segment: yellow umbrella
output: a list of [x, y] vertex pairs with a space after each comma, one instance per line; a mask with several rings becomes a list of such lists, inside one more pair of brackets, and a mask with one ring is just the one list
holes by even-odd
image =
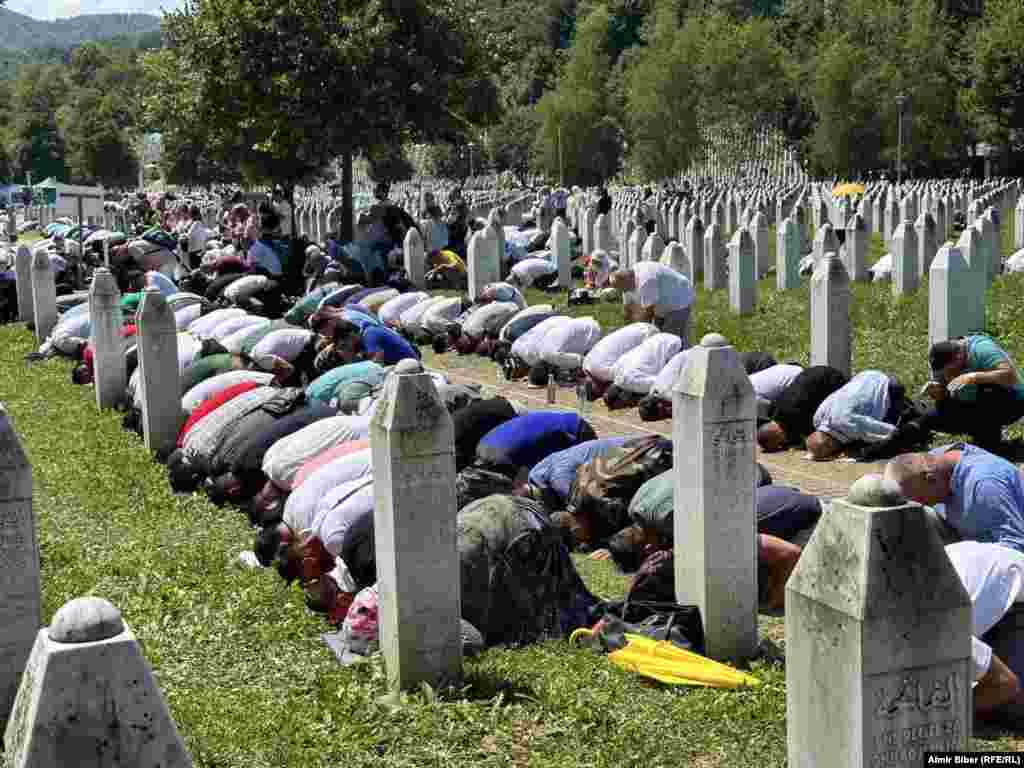
[[841, 197], [859, 195], [863, 195], [865, 191], [864, 186], [858, 183], [846, 183], [836, 186], [832, 191], [832, 197]]
[[[664, 683], [690, 685], [720, 688], [736, 688], [746, 685], [755, 686], [761, 684], [758, 679], [733, 668], [680, 648], [667, 641], [657, 641], [642, 636], [626, 633], [627, 646], [608, 655], [608, 660], [621, 668]], [[570, 641], [574, 643], [593, 634], [593, 630], [579, 629], [572, 634]]]

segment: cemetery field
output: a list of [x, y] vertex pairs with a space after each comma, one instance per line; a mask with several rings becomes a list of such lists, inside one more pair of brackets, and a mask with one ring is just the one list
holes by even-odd
[[[288, 588], [273, 572], [244, 570], [235, 565], [238, 552], [251, 547], [252, 533], [241, 513], [214, 507], [202, 495], [176, 496], [170, 492], [163, 468], [151, 461], [137, 436], [122, 430], [117, 413], [96, 411], [92, 389], [70, 384], [70, 363], [58, 360], [28, 365], [22, 359], [35, 345], [23, 326], [0, 327], [0, 393], [32, 462], [43, 593], [43, 623], [68, 599], [88, 594], [103, 596], [120, 608], [142, 644], [197, 767], [318, 766], [640, 766], [777, 766], [785, 763], [785, 675], [781, 665], [755, 664], [762, 686], [739, 692], [651, 685], [586, 650], [574, 650], [561, 640], [519, 650], [493, 649], [466, 664], [466, 687], [456, 694], [425, 691], [409, 695], [397, 710], [378, 703], [386, 687], [380, 661], [342, 670], [319, 638], [327, 625], [306, 609], [299, 588]], [[769, 348], [786, 357], [805, 349], [806, 318], [766, 323], [722, 326], [738, 345]], [[577, 558], [585, 582], [601, 597], [620, 597], [627, 582], [607, 565]], [[976, 749], [1024, 749], [1024, 739], [992, 729], [980, 732]], [[870, 288], [884, 315], [896, 322], [913, 311], [914, 299], [894, 308], [885, 302], [888, 293]], [[796, 311], [807, 298], [804, 290], [782, 298], [762, 289], [766, 302], [782, 311]], [[762, 618], [762, 634], [781, 643], [782, 621]], [[867, 312], [869, 336], [878, 339], [885, 325]], [[1006, 333], [1021, 347], [1021, 333], [1006, 321]], [[606, 324], [619, 307], [599, 306]], [[718, 304], [701, 299], [710, 314]]]

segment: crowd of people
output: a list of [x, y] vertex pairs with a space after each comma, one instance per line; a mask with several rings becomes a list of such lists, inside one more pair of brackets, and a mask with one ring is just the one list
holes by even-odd
[[[623, 303], [623, 325], [606, 335], [595, 317], [573, 316], [552, 304], [528, 305], [523, 290], [535, 282], [514, 271], [531, 257], [549, 261], [545, 211], [564, 213], [557, 190], [541, 190], [530, 221], [506, 229], [506, 281], [490, 284], [474, 299], [414, 290], [391, 257], [410, 227], [420, 228], [433, 253], [451, 253], [463, 266], [459, 232], [428, 197], [420, 221], [391, 202], [382, 187], [356, 241], [326, 253], [313, 243], [298, 252], [282, 233], [280, 212], [272, 205], [253, 211], [236, 203], [225, 209], [218, 231], [209, 231], [195, 207], [178, 207], [169, 226], [175, 268], [141, 270], [122, 297], [127, 379], [125, 428], [140, 430], [141, 397], [133, 316], [144, 286], [161, 290], [177, 323], [182, 425], [174, 452], [164, 457], [170, 485], [178, 492], [205, 491], [213, 502], [242, 509], [254, 527], [254, 547], [243, 558], [302, 585], [310, 608], [325, 614], [357, 654], [373, 650], [376, 603], [370, 423], [389, 376], [428, 372], [453, 419], [463, 617], [487, 644], [524, 643], [593, 625], [611, 608], [586, 588], [569, 555], [579, 551], [635, 574], [631, 597], [674, 604], [673, 557], [686, 554], [674, 541], [673, 442], [653, 433], [601, 438], [584, 404], [601, 398], [611, 410], [633, 408], [648, 422], [671, 417], [673, 384], [688, 361], [694, 290], [686, 276], [656, 261], [619, 269], [608, 254], [582, 254], [576, 262], [586, 288], [572, 293], [578, 303], [610, 298]], [[908, 498], [935, 508], [932, 518], [975, 605], [976, 708], [979, 714], [1017, 717], [1023, 704], [1024, 638], [1016, 607], [1024, 573], [1024, 476], [1001, 456], [1003, 427], [1024, 415], [1024, 380], [996, 339], [979, 334], [937, 343], [927, 353], [933, 379], [916, 398], [890, 374], [870, 369], [849, 377], [835, 368], [778, 361], [767, 351], [746, 350], [740, 355], [757, 401], [757, 443], [765, 454], [799, 445], [819, 462], [843, 455], [866, 460], [890, 459], [885, 478]], [[784, 608], [786, 582], [827, 503], [778, 483], [759, 465], [756, 504], [759, 607], [768, 612]], [[576, 385], [581, 407], [575, 411], [535, 409], [424, 368], [419, 348], [428, 344], [439, 354], [481, 355], [493, 361], [507, 380], [526, 379], [534, 386]], [[40, 353], [77, 357], [76, 382], [91, 382], [95, 362], [87, 304], [70, 302]], [[923, 453], [936, 431], [970, 435], [972, 440]], [[457, 219], [467, 214], [456, 198]]]

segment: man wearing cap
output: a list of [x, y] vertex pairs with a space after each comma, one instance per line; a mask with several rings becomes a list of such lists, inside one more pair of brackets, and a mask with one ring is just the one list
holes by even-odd
[[661, 331], [679, 336], [685, 349], [689, 347], [688, 332], [690, 309], [694, 299], [694, 294], [688, 278], [670, 267], [651, 261], [641, 261], [630, 268], [611, 273], [610, 285], [623, 293], [625, 322], [649, 322], [655, 324]]
[[1002, 443], [1002, 428], [1024, 416], [1024, 383], [1009, 356], [990, 336], [977, 334], [934, 344], [928, 352], [932, 378], [924, 390], [936, 403], [919, 422], [923, 428], [955, 434], [968, 433], [977, 445], [996, 450]]

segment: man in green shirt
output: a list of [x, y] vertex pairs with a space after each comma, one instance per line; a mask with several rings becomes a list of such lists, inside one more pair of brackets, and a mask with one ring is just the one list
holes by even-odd
[[976, 445], [989, 449], [998, 448], [1002, 441], [1002, 428], [1024, 416], [1024, 382], [1009, 356], [990, 336], [978, 334], [933, 344], [929, 353], [932, 380], [925, 386], [925, 393], [936, 402], [921, 420], [923, 428], [955, 434], [969, 434]]

